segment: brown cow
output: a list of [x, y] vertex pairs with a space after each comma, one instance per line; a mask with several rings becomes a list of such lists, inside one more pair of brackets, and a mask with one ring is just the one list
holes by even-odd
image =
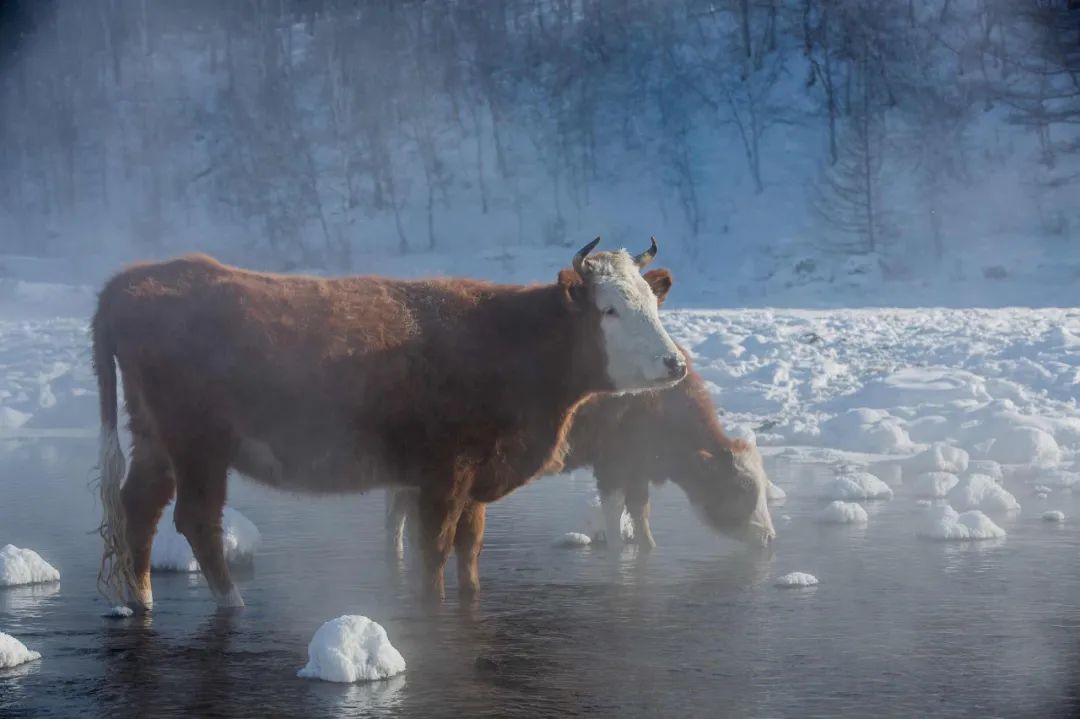
[[[562, 465], [567, 422], [583, 399], [596, 392], [631, 391], [671, 385], [686, 375], [685, 359], [660, 325], [656, 302], [672, 285], [668, 271], [638, 272], [655, 254], [656, 246], [634, 258], [622, 250], [587, 256], [599, 238], [582, 249], [554, 284], [524, 287], [460, 279], [405, 281], [374, 277], [327, 279], [273, 275], [227, 267], [203, 255], [129, 268], [105, 284], [93, 322], [93, 354], [101, 397], [102, 435], [101, 455], [104, 553], [100, 581], [106, 593], [126, 598], [137, 610], [151, 607], [150, 551], [155, 525], [175, 491], [177, 529], [187, 538], [215, 597], [224, 605], [243, 605], [222, 555], [221, 520], [228, 468], [286, 490], [318, 492], [364, 491], [393, 482], [420, 490], [420, 524], [428, 590], [443, 595], [443, 567], [452, 547], [457, 549], [462, 590], [477, 591], [476, 561], [481, 545], [485, 504]], [[117, 438], [116, 366], [120, 367], [133, 438], [131, 467], [124, 482], [125, 460]]]
[[[670, 388], [623, 395], [597, 395], [583, 403], [575, 415], [568, 437], [569, 450], [562, 470], [592, 467], [601, 497], [605, 522], [605, 538], [610, 547], [622, 545], [620, 522], [624, 507], [630, 512], [636, 542], [646, 551], [655, 547], [649, 523], [649, 483], [670, 480], [683, 489], [693, 506], [712, 529], [755, 546], [767, 545], [776, 537], [765, 497], [768, 483], [757, 448], [740, 440], [732, 440], [723, 433], [714, 406], [703, 380], [690, 366], [685, 380]], [[390, 490], [387, 495], [387, 530], [391, 548], [401, 557], [405, 517], [413, 508], [416, 493], [406, 490]]]

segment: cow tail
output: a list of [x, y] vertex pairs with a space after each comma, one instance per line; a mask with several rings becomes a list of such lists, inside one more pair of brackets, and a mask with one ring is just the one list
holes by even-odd
[[132, 556], [126, 541], [126, 523], [121, 491], [126, 472], [126, 459], [120, 445], [118, 431], [117, 374], [114, 360], [115, 346], [101, 301], [92, 323], [93, 363], [99, 390], [101, 423], [98, 471], [98, 488], [102, 505], [103, 515], [98, 531], [103, 540], [103, 553], [98, 576], [98, 589], [108, 599], [122, 602], [126, 601], [128, 588], [135, 586]]

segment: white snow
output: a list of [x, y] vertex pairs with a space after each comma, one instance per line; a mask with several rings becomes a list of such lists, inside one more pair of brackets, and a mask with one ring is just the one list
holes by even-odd
[[1061, 522], [1065, 520], [1065, 516], [1063, 512], [1056, 510], [1050, 510], [1042, 513], [1042, 520], [1050, 522]]
[[345, 683], [386, 679], [405, 671], [406, 665], [404, 658], [390, 642], [383, 627], [366, 617], [358, 615], [345, 615], [326, 622], [316, 631], [308, 647], [308, 662], [298, 673], [298, 677]]
[[121, 605], [117, 605], [112, 607], [102, 615], [109, 618], [127, 618], [133, 616], [133, 610], [129, 607]]
[[815, 586], [819, 583], [817, 578], [812, 574], [801, 572], [792, 572], [779, 577], [775, 582], [775, 586], [783, 588], [791, 588]]
[[767, 501], [776, 502], [786, 499], [786, 492], [771, 481], [769, 480], [766, 491]]
[[592, 539], [586, 534], [576, 532], [567, 532], [554, 542], [554, 546], [568, 548], [590, 546]]
[[999, 512], [1020, 511], [1020, 505], [1012, 494], [998, 484], [990, 476], [975, 474], [969, 474], [961, 479], [958, 483], [947, 495], [950, 504], [959, 510], [979, 510], [993, 512]]
[[829, 503], [818, 515], [818, 521], [822, 523], [837, 524], [866, 524], [868, 520], [868, 515], [866, 511], [859, 503], [845, 502], [837, 500]]
[[918, 531], [919, 536], [943, 541], [980, 540], [1002, 538], [1006, 536], [1006, 532], [980, 511], [974, 510], [959, 513], [949, 505], [927, 509], [922, 525]]
[[1066, 489], [1071, 488], [1080, 482], [1080, 472], [1055, 469], [1041, 471], [1037, 476], [1038, 481], [1048, 487], [1044, 491], [1048, 492], [1050, 488]]
[[9, 544], [0, 549], [0, 587], [56, 582], [60, 580], [60, 573], [33, 550], [19, 548], [13, 545]]
[[990, 458], [1002, 464], [1027, 465], [1042, 467], [1054, 466], [1061, 461], [1061, 450], [1053, 435], [1035, 427], [1017, 426], [995, 436], [989, 453]]
[[948, 472], [935, 471], [922, 473], [916, 478], [912, 486], [915, 495], [921, 497], [943, 498], [961, 481], [956, 475]]
[[[170, 503], [166, 508], [158, 525], [151, 552], [151, 565], [154, 570], [180, 572], [199, 572], [199, 565], [185, 537], [176, 530], [173, 515], [175, 503]], [[255, 525], [238, 511], [230, 507], [224, 507], [222, 523], [223, 539], [226, 558], [231, 564], [250, 560], [261, 543], [261, 536]]]
[[984, 459], [973, 459], [969, 461], [967, 471], [973, 474], [981, 474], [991, 477], [996, 483], [1001, 483], [1004, 478], [1004, 473], [1000, 464], [996, 461]]
[[864, 471], [857, 471], [838, 475], [824, 484], [820, 491], [819, 496], [825, 499], [836, 500], [844, 500], [891, 499], [893, 495], [892, 489], [874, 475]]
[[909, 458], [905, 463], [905, 471], [911, 474], [921, 474], [931, 472], [944, 472], [959, 474], [967, 470], [969, 462], [969, 454], [961, 448], [948, 445], [942, 442], [937, 442], [927, 449]]
[[17, 639], [5, 633], [0, 632], [0, 669], [6, 669], [14, 667], [24, 663], [40, 659], [40, 653], [30, 650]]

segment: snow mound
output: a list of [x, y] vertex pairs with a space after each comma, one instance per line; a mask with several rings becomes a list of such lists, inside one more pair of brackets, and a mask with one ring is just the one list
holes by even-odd
[[856, 408], [837, 415], [823, 423], [821, 427], [821, 438], [826, 445], [845, 450], [878, 453], [893, 453], [908, 450], [912, 447], [912, 443], [900, 421], [883, 410]]
[[945, 541], [980, 540], [1003, 538], [1007, 533], [979, 510], [973, 510], [960, 513], [948, 505], [927, 509], [927, 517], [923, 525], [918, 531], [918, 535], [927, 538]]
[[1040, 500], [1045, 500], [1049, 498], [1049, 494], [1046, 492], [1037, 492], [1035, 495], [1036, 498]]
[[967, 470], [969, 462], [969, 455], [965, 450], [938, 442], [926, 450], [907, 459], [904, 464], [906, 472], [917, 475], [929, 472], [947, 472], [959, 475]]
[[961, 511], [977, 509], [984, 511], [1000, 512], [1017, 511], [1021, 508], [1015, 497], [990, 477], [985, 475], [971, 474], [964, 477], [947, 495], [951, 504]]
[[56, 582], [60, 580], [60, 573], [33, 550], [19, 548], [9, 544], [0, 549], [0, 587]]
[[316, 631], [308, 647], [309, 661], [298, 673], [297, 677], [345, 683], [386, 679], [405, 671], [406, 665], [404, 658], [390, 642], [383, 627], [366, 617], [358, 615], [345, 615], [326, 622]]
[[17, 429], [23, 426], [30, 419], [31, 415], [19, 411], [8, 407], [0, 407], [0, 431], [8, 431]]
[[1063, 512], [1056, 510], [1045, 511], [1041, 516], [1044, 521], [1053, 522], [1064, 522], [1065, 516]]
[[947, 440], [951, 424], [946, 417], [938, 415], [928, 415], [910, 422], [907, 428], [911, 439], [916, 442], [927, 443]]
[[922, 507], [929, 507], [933, 504], [931, 500], [927, 499], [916, 499], [916, 505]]
[[868, 407], [890, 407], [905, 406], [912, 407], [925, 404], [941, 405], [951, 401], [971, 399], [985, 400], [989, 399], [983, 378], [966, 371], [940, 367], [930, 368], [907, 368], [899, 370], [880, 380], [868, 382], [852, 399]]
[[0, 669], [6, 669], [14, 667], [24, 663], [40, 659], [40, 653], [30, 650], [17, 639], [7, 634], [0, 632]]
[[961, 481], [956, 475], [948, 472], [933, 471], [921, 474], [917, 477], [913, 485], [915, 496], [939, 498], [945, 497]]
[[1040, 467], [1049, 467], [1061, 462], [1061, 450], [1053, 436], [1045, 431], [1034, 427], [1016, 426], [998, 435], [990, 449], [990, 458], [1002, 464], [1021, 465], [1028, 465]]
[[585, 534], [577, 532], [567, 532], [554, 542], [554, 546], [567, 548], [587, 546], [591, 544], [591, 538]]
[[851, 501], [849, 500], [884, 499], [891, 499], [893, 495], [892, 489], [873, 474], [866, 472], [853, 472], [840, 475], [825, 483], [821, 491], [820, 496], [825, 499]]
[[783, 588], [791, 588], [815, 586], [819, 583], [817, 578], [811, 574], [800, 572], [792, 572], [778, 578], [775, 582], [775, 586]]
[[[166, 508], [158, 525], [151, 552], [151, 565], [154, 570], [191, 573], [199, 571], [199, 565], [186, 538], [176, 530], [173, 515], [175, 503], [170, 503]], [[238, 511], [230, 507], [224, 507], [222, 522], [223, 540], [226, 559], [231, 563], [249, 561], [261, 543], [261, 535], [255, 525]]]
[[1071, 471], [1061, 470], [1048, 470], [1038, 474], [1038, 480], [1049, 488], [1054, 488], [1065, 489], [1073, 487], [1080, 482], [1080, 473]]
[[112, 607], [103, 614], [104, 617], [111, 618], [130, 618], [134, 613], [130, 607], [119, 605]]
[[770, 501], [780, 501], [786, 498], [786, 492], [781, 488], [770, 481], [769, 480], [766, 492], [767, 500]]
[[983, 459], [974, 459], [969, 461], [968, 467], [968, 471], [973, 474], [981, 474], [991, 477], [996, 483], [1001, 483], [1004, 478], [1004, 473], [1000, 464], [996, 461]]
[[822, 523], [835, 524], [866, 524], [868, 520], [868, 515], [865, 509], [857, 503], [836, 500], [829, 503], [818, 515], [818, 521]]

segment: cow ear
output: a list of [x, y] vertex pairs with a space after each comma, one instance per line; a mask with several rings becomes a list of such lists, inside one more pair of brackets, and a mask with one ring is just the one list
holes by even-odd
[[648, 272], [644, 273], [643, 277], [649, 285], [656, 296], [658, 304], [663, 304], [670, 289], [673, 283], [672, 275], [668, 269], [656, 269]]
[[586, 307], [587, 296], [585, 284], [579, 273], [571, 269], [564, 269], [559, 272], [558, 279], [558, 284], [563, 292], [565, 305], [570, 309], [576, 311], [581, 311]]

